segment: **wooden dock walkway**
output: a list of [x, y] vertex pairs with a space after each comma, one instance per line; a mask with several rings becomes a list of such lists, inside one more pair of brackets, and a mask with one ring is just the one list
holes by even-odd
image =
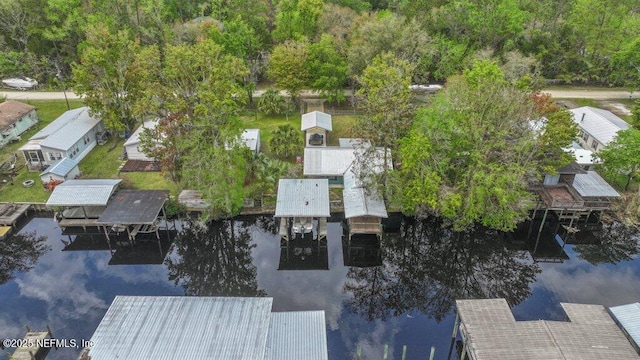
[[28, 331], [24, 338], [22, 339], [23, 345], [31, 345], [29, 346], [22, 346], [18, 347], [10, 358], [12, 360], [44, 360], [50, 351], [50, 347], [42, 347], [38, 345], [45, 339], [51, 338], [51, 333], [48, 331], [40, 332]]
[[13, 226], [23, 215], [27, 213], [31, 205], [29, 204], [2, 203], [1, 203], [0, 204], [0, 225], [7, 226]]

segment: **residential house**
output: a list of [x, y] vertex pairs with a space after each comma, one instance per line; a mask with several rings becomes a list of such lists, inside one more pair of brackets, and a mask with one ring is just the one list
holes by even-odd
[[131, 136], [126, 140], [124, 144], [124, 148], [125, 154], [127, 159], [132, 160], [151, 161], [155, 161], [155, 159], [146, 155], [141, 148], [140, 139], [140, 135], [147, 129], [151, 130], [155, 129], [158, 124], [158, 120], [145, 121], [141, 126], [137, 128]]
[[20, 135], [34, 125], [38, 123], [38, 117], [34, 106], [13, 100], [9, 100], [0, 104], [0, 147], [2, 147], [11, 141], [19, 139]]
[[327, 146], [327, 136], [329, 131], [332, 131], [332, 121], [331, 116], [332, 115], [317, 111], [313, 111], [302, 115], [301, 130], [305, 132], [305, 146]]
[[585, 149], [579, 144], [577, 142], [573, 142], [571, 147], [566, 148], [562, 149], [566, 152], [570, 153], [574, 156], [575, 162], [583, 168], [583, 170], [593, 170], [595, 164], [599, 163], [600, 161], [595, 155], [594, 157], [593, 151]]
[[611, 112], [606, 110], [586, 106], [569, 110], [573, 115], [573, 119], [579, 128], [579, 141], [581, 146], [585, 149], [597, 152], [607, 146], [615, 137], [618, 131], [629, 129], [630, 125]]
[[31, 137], [28, 142], [19, 149], [23, 154], [28, 168], [33, 171], [40, 170], [45, 166], [67, 157], [79, 162], [96, 146], [99, 133], [103, 132], [105, 128], [102, 120], [90, 116], [88, 107], [83, 107], [77, 109], [69, 110]]

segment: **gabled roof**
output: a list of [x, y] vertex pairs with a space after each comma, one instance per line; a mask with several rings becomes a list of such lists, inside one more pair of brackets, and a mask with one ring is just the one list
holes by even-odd
[[574, 122], [581, 128], [592, 136], [600, 143], [606, 146], [610, 142], [614, 139], [618, 131], [629, 129], [630, 125], [611, 112], [606, 110], [586, 106], [579, 108], [568, 110], [572, 112]]
[[344, 148], [367, 148], [371, 147], [371, 142], [368, 140], [363, 139], [359, 138], [339, 138], [339, 147]]
[[640, 302], [612, 307], [608, 308], [617, 321], [633, 341], [637, 349], [640, 349]]
[[330, 217], [329, 185], [327, 179], [279, 179], [275, 217]]
[[8, 100], [0, 104], [0, 129], [6, 126], [13, 124], [31, 111], [37, 108], [31, 105], [27, 104], [14, 100]]
[[[83, 108], [71, 110], [66, 112], [52, 123], [48, 126], [55, 125], [60, 127], [44, 139], [40, 144], [41, 147], [44, 147], [66, 151], [74, 144], [84, 137], [87, 133], [101, 121], [89, 115], [88, 106]], [[45, 127], [41, 132], [47, 128]], [[95, 136], [92, 138], [95, 140]]]
[[354, 217], [369, 216], [384, 218], [388, 217], [385, 204], [382, 198], [375, 188], [365, 189], [355, 174], [351, 171], [347, 171], [344, 176], [344, 182], [343, 199], [345, 218], [349, 219]]
[[140, 141], [140, 135], [144, 130], [145, 129], [155, 129], [155, 128], [158, 124], [158, 120], [156, 119], [157, 120], [152, 120], [144, 122], [142, 125], [137, 128], [134, 132], [125, 142], [123, 146], [137, 145]]
[[86, 111], [86, 106], [81, 108], [73, 109], [66, 112], [43, 128], [31, 137], [29, 140], [33, 140], [44, 139], [48, 137], [79, 117], [82, 112]]
[[587, 171], [586, 174], [576, 174], [572, 185], [581, 197], [620, 197], [620, 194], [612, 187], [595, 171]]
[[105, 206], [118, 185], [123, 180], [119, 179], [96, 179], [94, 180], [68, 180], [55, 187], [46, 204], [48, 206]]
[[331, 116], [332, 115], [317, 111], [313, 111], [302, 115], [301, 130], [304, 131], [316, 127], [322, 128], [328, 131], [332, 131], [332, 121]]
[[78, 166], [78, 163], [74, 160], [66, 157], [62, 159], [55, 162], [44, 171], [40, 175], [41, 177], [45, 175], [52, 174], [64, 177], [70, 173], [74, 168]]
[[575, 162], [572, 162], [562, 167], [557, 169], [558, 173], [561, 174], [585, 174], [586, 172], [582, 167]]

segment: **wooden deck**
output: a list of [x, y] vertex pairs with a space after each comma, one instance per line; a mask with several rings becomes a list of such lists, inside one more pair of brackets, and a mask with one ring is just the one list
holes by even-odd
[[31, 208], [29, 204], [2, 203], [0, 203], [0, 225], [9, 226], [13, 226], [18, 221], [20, 217], [27, 213], [28, 209]]
[[50, 338], [50, 333], [46, 331], [44, 332], [28, 332], [23, 339], [24, 340], [33, 346], [28, 346], [18, 347], [10, 358], [12, 360], [40, 360], [45, 359], [47, 355], [51, 348], [46, 347], [42, 347], [38, 346], [38, 342], [41, 342], [42, 340]]
[[347, 220], [349, 229], [349, 236], [356, 234], [372, 234], [376, 235], [380, 237], [382, 234], [381, 219], [376, 217], [368, 216], [359, 217], [351, 218]]
[[97, 219], [63, 219], [58, 222], [60, 227], [62, 228], [69, 227], [80, 227], [84, 228], [89, 227], [98, 227], [103, 225], [97, 224]]

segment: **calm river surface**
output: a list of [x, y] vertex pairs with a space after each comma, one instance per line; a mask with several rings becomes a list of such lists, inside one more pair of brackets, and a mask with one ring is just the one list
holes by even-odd
[[[556, 225], [550, 221], [542, 234], [535, 256], [531, 255], [538, 227], [536, 223], [528, 241], [528, 225], [524, 225], [517, 233], [507, 235], [481, 229], [465, 233], [453, 233], [434, 222], [403, 219], [397, 232], [386, 234], [379, 251], [370, 239], [355, 239], [350, 249], [343, 245], [343, 228], [338, 220], [329, 223], [327, 246], [318, 248], [316, 243], [296, 243], [282, 250], [272, 217], [253, 217], [212, 224], [208, 227], [194, 227], [177, 238], [171, 247], [165, 243], [166, 256], [163, 262], [157, 244], [151, 243], [137, 254], [121, 252], [112, 257], [102, 237], [96, 236], [93, 241], [63, 234], [54, 221], [48, 217], [32, 219], [14, 238], [0, 241], [0, 338], [22, 338], [26, 324], [35, 330], [50, 326], [57, 339], [89, 339], [116, 295], [190, 295], [269, 296], [274, 298], [273, 311], [325, 310], [327, 324], [329, 360], [354, 359], [357, 347], [361, 348], [364, 359], [381, 359], [384, 345], [389, 344], [389, 359], [401, 359], [402, 345], [407, 345], [407, 359], [427, 359], [431, 346], [436, 346], [436, 359], [447, 359], [454, 318], [454, 300], [458, 298], [506, 297], [518, 320], [546, 319], [564, 320], [559, 302], [595, 303], [611, 306], [640, 301], [640, 264], [637, 235], [629, 229], [616, 225], [597, 232], [581, 231], [562, 249], [555, 237]], [[74, 359], [79, 349], [60, 349], [51, 351], [49, 359]], [[7, 357], [6, 350], [0, 350], [0, 360]], [[68, 251], [77, 248], [96, 249]]]

